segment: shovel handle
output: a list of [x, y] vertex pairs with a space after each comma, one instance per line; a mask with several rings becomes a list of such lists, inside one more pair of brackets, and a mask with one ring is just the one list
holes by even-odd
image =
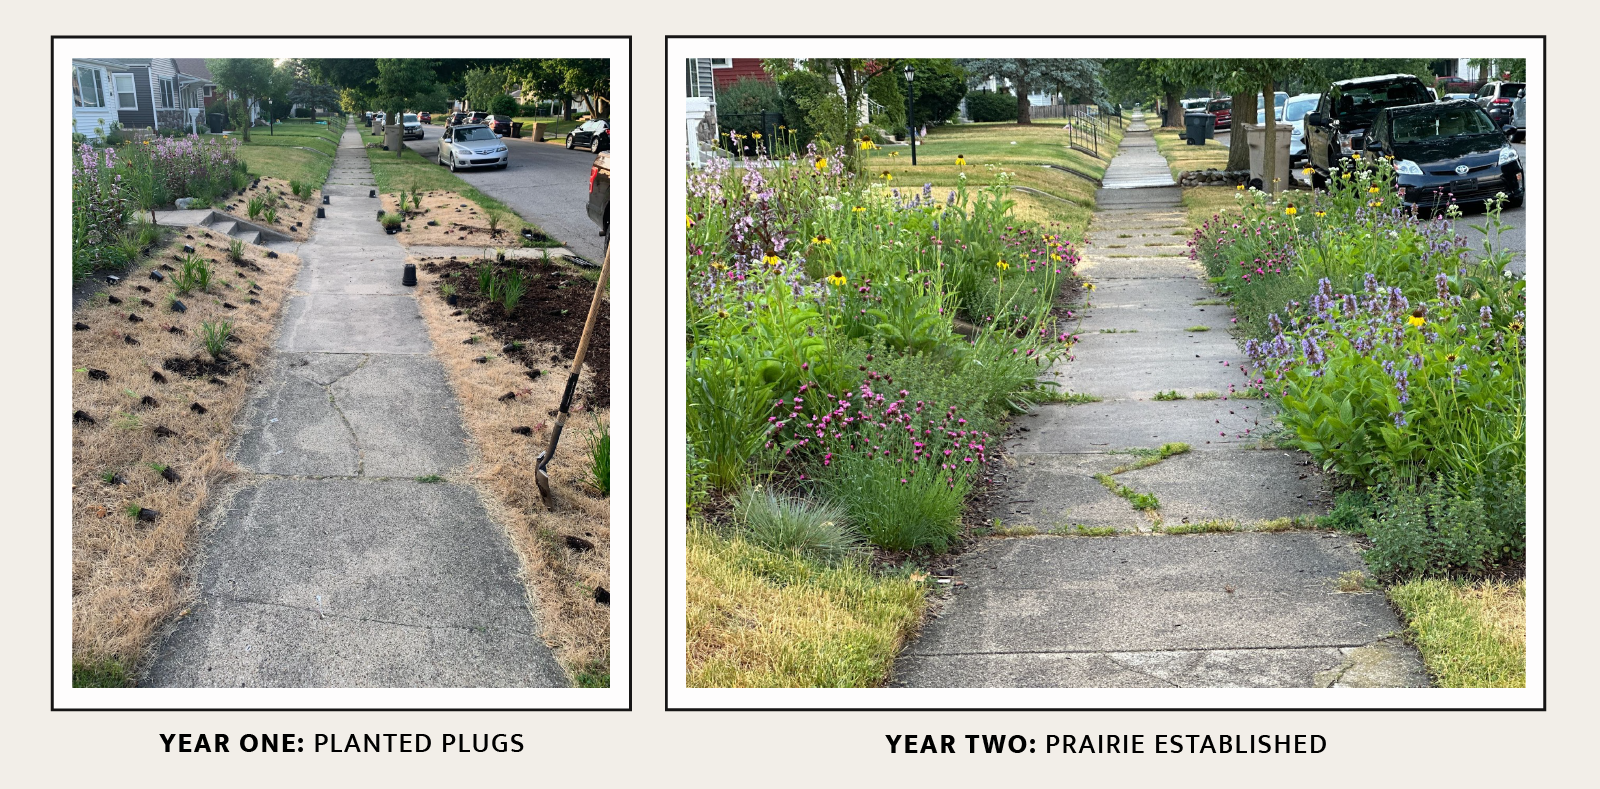
[[556, 420], [552, 428], [550, 441], [546, 450], [537, 457], [536, 469], [541, 472], [545, 470], [556, 449], [568, 417], [571, 403], [585, 359], [593, 328], [597, 321], [599, 309], [609, 272], [610, 250], [608, 245], [584, 328], [564, 390]]

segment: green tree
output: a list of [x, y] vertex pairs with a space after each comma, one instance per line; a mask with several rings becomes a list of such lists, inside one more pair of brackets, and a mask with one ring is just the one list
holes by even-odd
[[1015, 59], [986, 58], [982, 59], [958, 59], [954, 63], [964, 69], [971, 83], [993, 77], [1009, 80], [1016, 97], [1018, 111], [1017, 120], [1018, 125], [1031, 123], [1029, 94], [1038, 91], [1059, 93], [1068, 96], [1081, 96], [1097, 103], [1105, 94], [1100, 82], [1101, 65], [1097, 60], [1081, 58], [1053, 59]]
[[288, 98], [294, 84], [294, 78], [291, 70], [285, 65], [274, 68], [266, 90], [262, 97], [267, 105], [267, 117], [270, 135], [275, 134], [275, 122], [286, 116], [292, 101]]
[[[376, 81], [376, 93], [386, 112], [389, 124], [398, 125], [402, 123], [402, 117], [407, 107], [415, 104], [429, 94], [436, 85], [432, 64], [428, 61], [419, 59], [377, 59], [376, 64], [378, 75]], [[395, 146], [396, 157], [403, 155], [404, 144]]]
[[507, 79], [506, 73], [485, 68], [476, 68], [464, 74], [465, 97], [472, 110], [488, 111], [494, 97], [505, 94]]
[[290, 103], [310, 108], [314, 118], [318, 109], [326, 110], [339, 106], [341, 97], [338, 89], [313, 77], [309, 65], [300, 59], [292, 59], [285, 64], [292, 78], [292, 85], [287, 95], [287, 99]]
[[941, 125], [956, 117], [962, 100], [967, 92], [967, 73], [951, 59], [914, 59], [910, 61], [916, 71], [914, 96], [915, 114], [918, 121]]
[[[1260, 122], [1264, 124], [1263, 163], [1265, 174], [1263, 189], [1270, 194], [1275, 194], [1287, 185], [1275, 182], [1272, 174], [1277, 172], [1277, 126], [1270, 108], [1278, 82], [1298, 78], [1303, 79], [1316, 76], [1311, 60], [1305, 59], [1240, 58], [1236, 59], [1172, 59], [1163, 61], [1160, 68], [1164, 73], [1187, 83], [1209, 83], [1219, 85], [1232, 96], [1233, 128], [1237, 132], [1244, 124], [1255, 123], [1256, 95], [1263, 95], [1265, 117]], [[1229, 170], [1249, 169], [1247, 134], [1230, 134]]]
[[272, 88], [274, 69], [273, 60], [264, 58], [231, 58], [227, 59], [207, 59], [206, 64], [215, 82], [222, 90], [234, 93], [244, 105], [243, 138], [246, 143], [250, 142], [250, 123], [251, 111]]

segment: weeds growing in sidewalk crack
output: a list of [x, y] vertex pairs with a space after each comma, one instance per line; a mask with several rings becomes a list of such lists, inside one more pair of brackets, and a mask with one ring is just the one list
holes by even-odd
[[1140, 493], [1127, 486], [1119, 484], [1109, 474], [1099, 474], [1094, 478], [1114, 494], [1130, 502], [1135, 509], [1142, 511], [1151, 511], [1159, 509], [1160, 504], [1156, 495], [1152, 493]]
[[1112, 470], [1111, 474], [1115, 475], [1152, 466], [1170, 457], [1191, 451], [1191, 445], [1181, 442], [1168, 442], [1155, 449], [1137, 448], [1123, 450], [1118, 453], [1134, 454], [1140, 456], [1138, 460], [1128, 464], [1122, 465]]
[[1188, 399], [1186, 395], [1180, 393], [1176, 390], [1170, 390], [1157, 393], [1151, 398], [1156, 401], [1175, 401]]
[[1159, 533], [1171, 535], [1205, 533], [1225, 533], [1239, 531], [1239, 527], [1236, 521], [1228, 520], [1217, 520], [1213, 519], [1195, 523], [1181, 523], [1170, 526], [1157, 526]]
[[1201, 325], [1195, 325], [1193, 326], [1187, 327], [1185, 331], [1194, 333], [1205, 332], [1212, 330], [1209, 326]]

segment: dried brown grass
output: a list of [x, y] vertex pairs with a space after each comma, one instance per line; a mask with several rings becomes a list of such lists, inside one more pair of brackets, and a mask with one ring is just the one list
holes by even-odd
[[[246, 188], [240, 195], [231, 199], [225, 208], [227, 213], [240, 219], [267, 227], [291, 237], [297, 241], [309, 240], [311, 224], [321, 200], [321, 190], [313, 190], [308, 199], [303, 201], [292, 194], [288, 180], [271, 177], [262, 177], [258, 185]], [[278, 196], [276, 223], [269, 224], [263, 218], [249, 219], [247, 209], [250, 198], [270, 192]], [[291, 229], [297, 222], [298, 228]]]
[[[461, 246], [480, 249], [488, 247], [517, 247], [522, 242], [518, 234], [524, 223], [510, 211], [503, 212], [498, 235], [491, 237], [486, 211], [473, 201], [455, 192], [435, 190], [422, 192], [422, 205], [420, 210], [412, 205], [412, 193], [407, 191], [407, 229], [396, 237], [405, 245]], [[383, 210], [390, 213], [397, 211], [398, 205], [395, 193], [380, 194]], [[438, 225], [428, 226], [430, 220], [437, 221]]]
[[[416, 293], [437, 354], [461, 403], [463, 419], [476, 450], [469, 479], [482, 492], [491, 515], [508, 533], [521, 561], [529, 593], [540, 618], [543, 637], [569, 672], [575, 675], [609, 659], [610, 607], [594, 601], [595, 587], [610, 589], [609, 502], [588, 482], [589, 466], [586, 437], [597, 415], [602, 424], [609, 423], [609, 411], [573, 413], [566, 426], [560, 447], [547, 469], [555, 503], [553, 513], [542, 504], [534, 478], [535, 458], [547, 445], [568, 370], [552, 370], [531, 381], [526, 367], [499, 354], [496, 346], [463, 341], [489, 333], [465, 316], [457, 316], [436, 292], [437, 276], [419, 271]], [[579, 537], [594, 543], [594, 550], [578, 553], [566, 547], [565, 536]], [[587, 388], [591, 375], [587, 366], [580, 377], [580, 392]], [[520, 425], [534, 428], [531, 438], [511, 432]], [[491, 358], [487, 365], [472, 361], [486, 354]], [[515, 399], [500, 400], [508, 391], [517, 393]], [[539, 352], [555, 353], [553, 345]]]
[[[235, 472], [225, 453], [234, 436], [233, 421], [271, 343], [281, 306], [301, 263], [295, 255], [267, 259], [263, 247], [248, 246], [244, 257], [264, 270], [251, 271], [231, 265], [221, 250], [200, 248], [207, 231], [190, 227], [127, 274], [124, 282], [107, 290], [124, 301], [114, 306], [101, 293], [74, 310], [73, 322], [87, 324], [90, 330], [72, 332], [73, 408], [91, 415], [97, 424], [74, 423], [72, 536], [73, 654], [75, 662], [119, 661], [127, 667], [140, 664], [154, 632], [176, 612], [182, 601], [180, 581], [200, 516], [210, 493]], [[232, 322], [240, 342], [228, 344], [234, 357], [252, 366], [227, 375], [223, 386], [165, 371], [166, 385], [151, 380], [165, 358], [206, 355], [200, 343], [200, 323], [225, 319]], [[183, 297], [187, 313], [171, 313], [167, 303], [174, 286], [147, 279], [151, 268], [170, 262], [186, 242], [196, 244], [202, 256], [213, 259], [214, 279], [210, 294], [195, 292]], [[155, 523], [139, 522], [125, 510], [131, 505], [161, 512]], [[182, 478], [177, 483], [167, 482], [151, 464], [168, 466]], [[113, 486], [100, 479], [103, 472], [121, 473], [127, 483]], [[248, 283], [251, 279], [260, 286], [259, 304], [249, 304]], [[108, 380], [90, 380], [89, 368], [107, 371]], [[159, 425], [177, 433], [160, 439], [153, 432]], [[142, 396], [154, 397], [155, 406], [140, 405]], [[203, 416], [190, 409], [195, 402], [208, 410]], [[140, 324], [128, 321], [130, 311], [145, 319]], [[139, 305], [141, 297], [158, 304], [155, 308]], [[166, 331], [169, 325], [183, 329], [182, 335]], [[135, 290], [137, 284], [151, 288], [148, 294]], [[127, 344], [125, 334], [140, 344]], [[226, 310], [224, 300], [238, 307]]]

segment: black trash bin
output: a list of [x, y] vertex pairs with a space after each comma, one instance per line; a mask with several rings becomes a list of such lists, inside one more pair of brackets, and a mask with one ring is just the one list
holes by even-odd
[[521, 132], [524, 124], [520, 122], [512, 122], [512, 132], [511, 136], [519, 140], [522, 136]]
[[210, 133], [215, 134], [222, 134], [226, 129], [226, 115], [221, 113], [212, 113], [207, 115], [207, 122]]
[[1203, 145], [1206, 139], [1214, 139], [1215, 121], [1215, 115], [1202, 111], [1193, 111], [1185, 113], [1185, 138], [1188, 145]]

